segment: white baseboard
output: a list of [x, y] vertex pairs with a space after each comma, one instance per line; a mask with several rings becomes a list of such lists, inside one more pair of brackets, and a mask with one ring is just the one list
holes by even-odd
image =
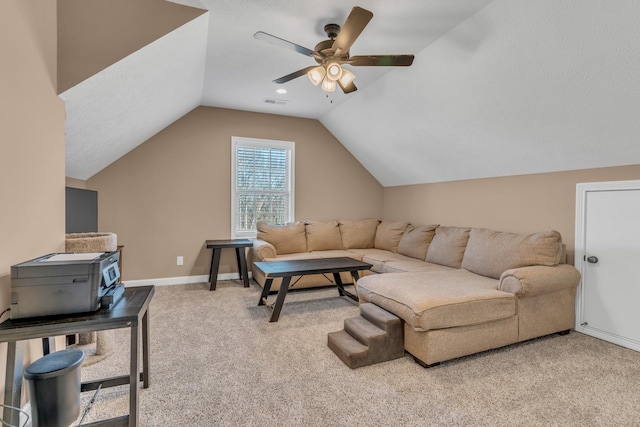
[[[152, 279], [130, 280], [124, 281], [125, 286], [128, 287], [154, 285], [159, 286], [183, 284], [208, 282], [208, 275], [199, 275], [197, 276], [189, 276], [173, 277]], [[239, 273], [228, 273], [224, 274], [220, 274], [216, 277], [218, 281], [227, 280], [236, 280], [240, 279]], [[249, 272], [249, 279], [253, 278], [251, 272]]]

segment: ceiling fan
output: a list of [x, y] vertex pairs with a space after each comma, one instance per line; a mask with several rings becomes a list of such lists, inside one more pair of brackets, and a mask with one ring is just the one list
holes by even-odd
[[373, 13], [360, 7], [354, 7], [345, 22], [342, 28], [337, 24], [332, 23], [325, 25], [324, 30], [329, 38], [317, 44], [313, 50], [304, 47], [261, 31], [255, 33], [254, 37], [272, 44], [283, 47], [314, 58], [319, 65], [310, 66], [272, 81], [278, 84], [284, 83], [306, 74], [314, 85], [321, 85], [322, 89], [328, 92], [334, 92], [338, 84], [346, 95], [357, 90], [354, 81], [355, 75], [342, 65], [359, 66], [411, 66], [415, 55], [374, 55], [350, 56], [349, 49], [373, 17]]

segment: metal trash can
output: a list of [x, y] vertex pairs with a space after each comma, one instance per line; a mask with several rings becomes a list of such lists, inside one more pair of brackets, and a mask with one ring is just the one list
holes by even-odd
[[80, 408], [81, 374], [80, 367], [84, 358], [84, 351], [77, 349], [68, 349], [49, 354], [37, 360], [28, 366], [24, 373], [24, 377], [27, 381], [30, 401], [32, 410], [32, 417], [33, 427], [66, 427], [72, 424], [78, 417]]

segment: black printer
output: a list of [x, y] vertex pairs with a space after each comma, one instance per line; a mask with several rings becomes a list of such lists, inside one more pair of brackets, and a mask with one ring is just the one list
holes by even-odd
[[117, 283], [121, 275], [118, 266], [119, 252], [99, 252], [95, 253], [53, 253], [11, 266], [11, 319], [52, 315], [58, 315], [96, 311], [102, 307], [108, 307], [120, 299], [124, 291], [124, 286]]

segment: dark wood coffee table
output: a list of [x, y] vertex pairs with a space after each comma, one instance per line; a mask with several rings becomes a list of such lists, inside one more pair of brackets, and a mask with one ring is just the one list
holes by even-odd
[[[255, 262], [253, 265], [265, 275], [266, 280], [264, 286], [258, 305], [265, 305], [272, 310], [270, 322], [277, 322], [289, 287], [292, 276], [300, 276], [312, 274], [333, 274], [336, 285], [340, 296], [347, 296], [355, 301], [359, 300], [357, 296], [345, 290], [340, 277], [340, 272], [350, 272], [354, 282], [358, 280], [359, 276], [358, 271], [363, 270], [369, 270], [373, 265], [347, 257], [341, 257], [337, 258], [311, 259], [300, 260]], [[270, 305], [267, 300], [269, 294], [273, 279], [278, 277], [283, 278], [274, 305]]]

